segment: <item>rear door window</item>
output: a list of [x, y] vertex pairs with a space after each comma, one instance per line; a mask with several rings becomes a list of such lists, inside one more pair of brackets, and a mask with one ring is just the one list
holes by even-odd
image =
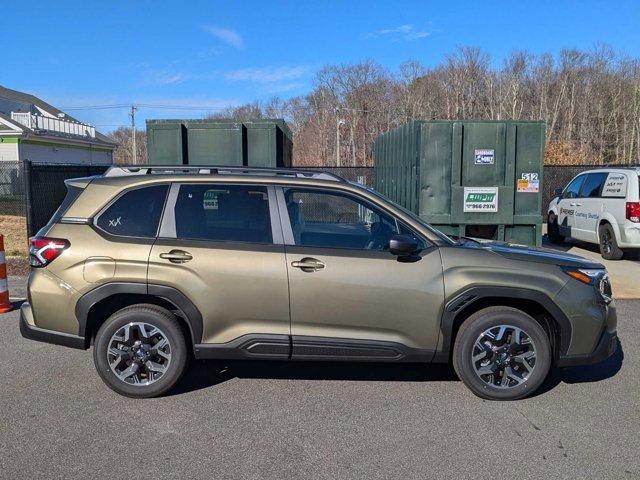
[[96, 223], [97, 227], [110, 234], [119, 236], [151, 238], [156, 236], [160, 218], [169, 185], [155, 185], [153, 186], [139, 188], [126, 192], [119, 197], [98, 216]]
[[273, 238], [270, 217], [268, 190], [263, 186], [203, 184], [196, 185], [181, 185], [178, 194], [174, 210], [176, 234], [177, 238], [217, 241], [261, 243], [273, 243]]

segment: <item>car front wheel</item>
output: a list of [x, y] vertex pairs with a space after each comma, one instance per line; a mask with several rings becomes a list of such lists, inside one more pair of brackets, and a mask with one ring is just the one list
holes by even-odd
[[135, 398], [147, 398], [162, 395], [175, 385], [181, 377], [185, 369], [187, 361], [187, 348], [183, 333], [174, 315], [166, 309], [150, 304], [140, 304], [124, 308], [116, 312], [107, 319], [96, 334], [93, 353], [95, 366], [102, 380], [113, 390], [122, 395]]
[[513, 400], [523, 398], [533, 393], [545, 380], [551, 365], [551, 349], [548, 335], [537, 321], [522, 311], [509, 307], [490, 307], [472, 314], [461, 326], [454, 345], [453, 360], [454, 368], [459, 377], [472, 392], [482, 398], [493, 400]]

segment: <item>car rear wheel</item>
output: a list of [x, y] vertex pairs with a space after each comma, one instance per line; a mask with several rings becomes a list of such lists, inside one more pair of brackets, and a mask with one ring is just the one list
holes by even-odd
[[127, 307], [116, 312], [107, 319], [97, 332], [94, 347], [94, 363], [101, 378], [111, 389], [122, 395], [135, 398], [147, 398], [162, 395], [175, 385], [181, 377], [185, 369], [187, 361], [187, 348], [183, 333], [174, 315], [164, 308], [150, 304], [140, 304]]
[[459, 377], [472, 392], [482, 398], [493, 400], [513, 400], [523, 398], [533, 393], [544, 381], [551, 365], [551, 349], [548, 335], [537, 321], [522, 311], [509, 307], [491, 307], [479, 311], [470, 316], [461, 326], [456, 339], [453, 355], [453, 365]]
[[624, 253], [618, 246], [613, 228], [609, 223], [604, 223], [598, 228], [599, 238], [599, 244], [601, 256], [605, 259], [610, 260], [618, 260], [622, 259]]
[[560, 234], [559, 227], [557, 221], [557, 217], [554, 213], [549, 213], [547, 223], [547, 234], [550, 242], [554, 244], [559, 244], [564, 242], [565, 237]]

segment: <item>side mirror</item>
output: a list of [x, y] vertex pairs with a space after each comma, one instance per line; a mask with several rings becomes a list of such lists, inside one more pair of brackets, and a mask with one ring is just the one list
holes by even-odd
[[404, 256], [411, 255], [416, 253], [418, 249], [418, 243], [416, 239], [410, 236], [406, 235], [395, 235], [391, 237], [389, 244], [389, 250], [391, 254], [398, 256]]
[[562, 195], [563, 191], [563, 189], [561, 188], [556, 188], [554, 191], [554, 196], [556, 197], [560, 197]]

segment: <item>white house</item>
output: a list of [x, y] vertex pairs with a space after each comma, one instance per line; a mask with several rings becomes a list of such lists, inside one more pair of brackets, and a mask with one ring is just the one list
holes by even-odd
[[0, 85], [0, 161], [19, 161], [30, 160], [35, 162], [87, 164], [111, 164], [116, 142], [99, 132], [92, 126], [79, 121], [32, 95], [5, 88]]

